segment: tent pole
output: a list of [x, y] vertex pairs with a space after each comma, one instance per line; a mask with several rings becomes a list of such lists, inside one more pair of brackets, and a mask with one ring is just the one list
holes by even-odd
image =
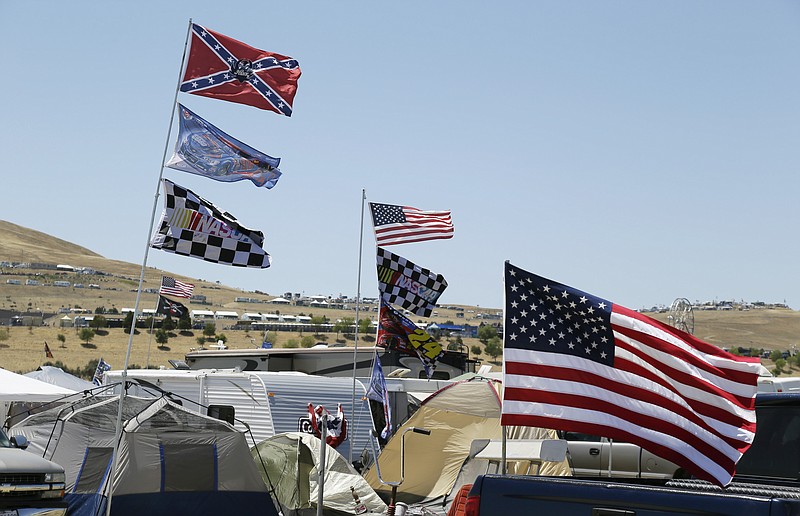
[[110, 516], [113, 493], [113, 485], [118, 463], [118, 454], [122, 433], [122, 423], [123, 403], [126, 392], [127, 372], [131, 354], [132, 344], [138, 313], [151, 239], [161, 186], [164, 165], [169, 146], [169, 142], [176, 110], [178, 94], [180, 90], [181, 76], [183, 72], [192, 24], [191, 17], [188, 23], [182, 58], [170, 118], [157, 184], [152, 210], [150, 223], [141, 270], [126, 354], [122, 375], [120, 394], [116, 425], [112, 465], [109, 480], [106, 485], [108, 489], [106, 512], [106, 516]]
[[324, 487], [325, 473], [326, 443], [326, 439], [328, 419], [327, 413], [323, 409], [320, 419], [320, 451], [318, 471], [318, 492], [316, 516], [323, 516]]

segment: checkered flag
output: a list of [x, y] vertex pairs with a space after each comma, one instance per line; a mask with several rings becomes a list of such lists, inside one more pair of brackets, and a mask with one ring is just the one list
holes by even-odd
[[427, 269], [421, 268], [404, 258], [378, 247], [377, 254], [377, 265], [379, 288], [383, 299], [388, 303], [398, 305], [422, 317], [429, 317], [439, 297], [448, 285], [442, 275], [434, 273]]
[[210, 262], [242, 267], [267, 268], [271, 263], [271, 257], [263, 248], [263, 233], [245, 228], [231, 214], [221, 211], [212, 204], [186, 189], [166, 179], [162, 179], [165, 202], [165, 206], [158, 229], [151, 241], [151, 247], [173, 253], [202, 259]]

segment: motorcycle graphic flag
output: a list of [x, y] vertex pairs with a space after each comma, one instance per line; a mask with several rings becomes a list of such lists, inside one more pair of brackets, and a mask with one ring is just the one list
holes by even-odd
[[291, 117], [293, 101], [301, 72], [298, 62], [293, 58], [255, 48], [244, 43], [205, 28], [197, 24], [192, 24], [187, 62], [180, 87], [181, 92], [244, 104], [271, 111]]
[[173, 253], [201, 259], [205, 261], [241, 267], [266, 268], [271, 265], [271, 257], [263, 248], [263, 234], [259, 231], [252, 230], [243, 226], [230, 214], [219, 209], [193, 192], [166, 179], [162, 179], [162, 185], [165, 201], [165, 208], [162, 214], [159, 226], [151, 240], [151, 247]]
[[399, 305], [417, 315], [424, 317], [429, 317], [438, 299], [447, 286], [447, 283], [442, 275], [420, 267], [404, 258], [378, 247], [377, 252], [377, 268], [379, 287], [382, 297], [387, 303]]
[[278, 168], [281, 159], [269, 156], [230, 136], [194, 113], [179, 103], [179, 131], [173, 156], [166, 165], [167, 167], [225, 182], [249, 180], [259, 187], [270, 189], [275, 186], [281, 174]]

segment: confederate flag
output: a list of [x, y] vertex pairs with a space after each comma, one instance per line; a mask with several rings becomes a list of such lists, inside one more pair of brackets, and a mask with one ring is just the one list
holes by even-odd
[[255, 48], [196, 24], [192, 24], [189, 56], [180, 87], [181, 92], [199, 95], [249, 105], [288, 116], [292, 115], [292, 105], [301, 71], [296, 60], [289, 57]]

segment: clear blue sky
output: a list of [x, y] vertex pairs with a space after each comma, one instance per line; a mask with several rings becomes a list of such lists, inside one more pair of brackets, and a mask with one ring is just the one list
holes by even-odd
[[[165, 143], [173, 147], [175, 135], [167, 135], [189, 19], [253, 46], [297, 58], [302, 70], [291, 119], [247, 106], [181, 94], [179, 101], [229, 134], [282, 161], [283, 176], [272, 191], [244, 182], [226, 184], [165, 168], [164, 175], [234, 214], [245, 226], [262, 230], [274, 266], [264, 270], [236, 269], [151, 249], [147, 265], [248, 290], [354, 295], [357, 289], [362, 188], [370, 201], [452, 211], [456, 232], [454, 239], [393, 246], [392, 251], [444, 275], [450, 284], [439, 303], [502, 307], [504, 261], [634, 309], [672, 302], [676, 297], [781, 302], [800, 309], [798, 216], [800, 115], [800, 3], [791, 1], [470, 1], [404, 2], [140, 1], [0, 1], [2, 80], [0, 84], [2, 195], [0, 218], [79, 244], [112, 259], [142, 264]], [[365, 216], [361, 295], [377, 296], [373, 229]]]

